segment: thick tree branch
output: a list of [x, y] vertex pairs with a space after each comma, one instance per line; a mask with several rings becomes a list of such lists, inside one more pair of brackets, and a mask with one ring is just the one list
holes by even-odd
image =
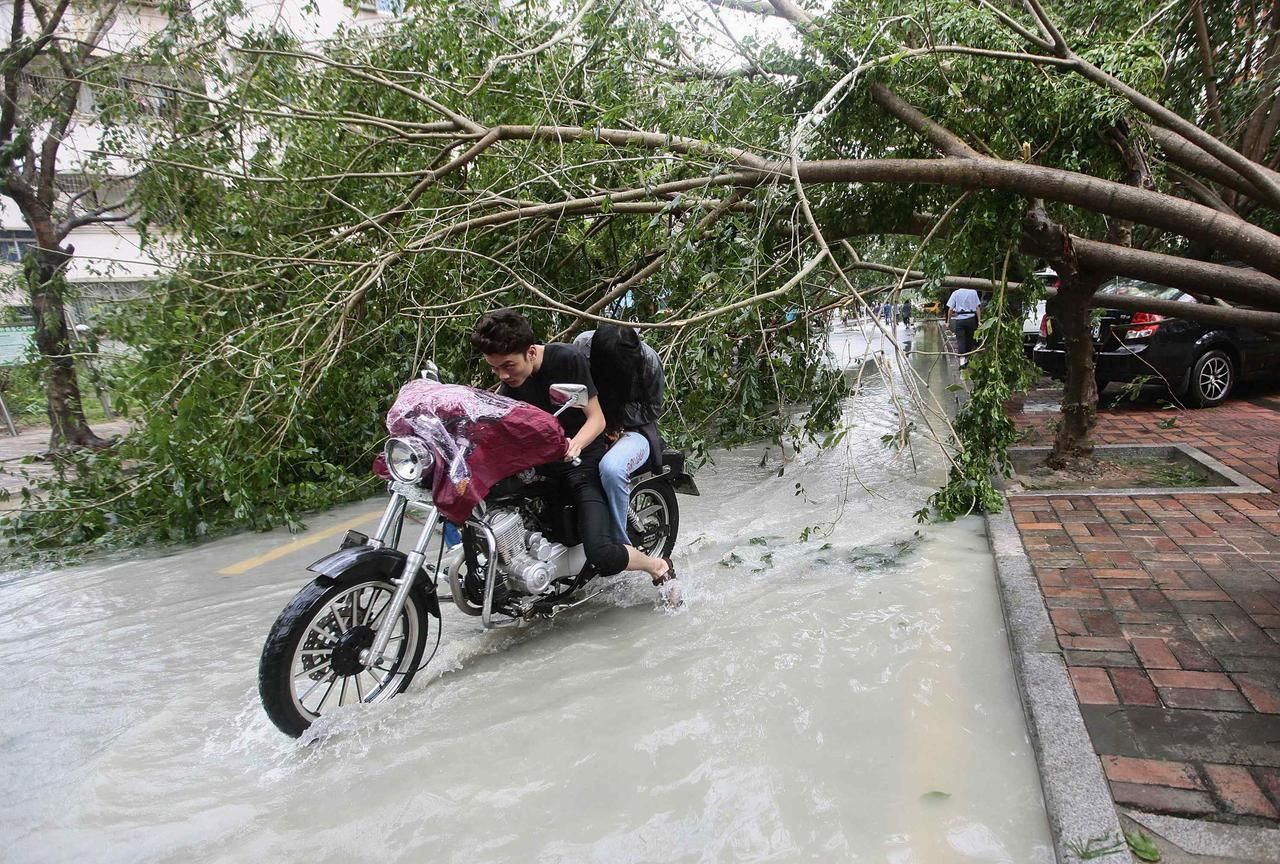
[[[1162, 127], [1150, 125], [1145, 129], [1164, 152], [1169, 161], [1184, 169], [1242, 194], [1256, 201], [1265, 202], [1265, 196], [1253, 183], [1190, 142]], [[1259, 165], [1260, 170], [1280, 185], [1280, 173]]]
[[1280, 184], [1269, 176], [1265, 168], [1154, 100], [1074, 53], [1054, 26], [1038, 0], [1024, 0], [1053, 41], [1055, 54], [1072, 62], [1074, 70], [1083, 77], [1122, 96], [1138, 109], [1165, 127], [1203, 150], [1215, 159], [1241, 175], [1257, 188], [1264, 201], [1276, 208], [1280, 208]]
[[[1144, 311], [1162, 315], [1168, 318], [1177, 318], [1227, 326], [1243, 327], [1264, 332], [1280, 332], [1280, 313], [1188, 302], [1160, 300], [1152, 298], [1096, 293], [1087, 301], [1090, 308], [1111, 308], [1129, 311]], [[1050, 298], [1058, 296], [1058, 291], [1051, 289], [1045, 293]]]
[[869, 92], [874, 102], [912, 129], [927, 139], [945, 155], [960, 158], [978, 158], [980, 154], [952, 132], [927, 116], [918, 109], [878, 82], [872, 82], [869, 86]]
[[1084, 267], [1095, 272], [1120, 275], [1181, 289], [1189, 293], [1206, 294], [1228, 300], [1280, 311], [1280, 280], [1249, 268], [1228, 266], [1119, 246], [1074, 236], [1072, 240], [1079, 260]]

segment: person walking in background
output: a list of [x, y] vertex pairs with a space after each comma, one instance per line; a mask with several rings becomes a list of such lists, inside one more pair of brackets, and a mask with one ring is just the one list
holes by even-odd
[[910, 325], [912, 322], [912, 303], [908, 300], [903, 300], [900, 306], [900, 322], [905, 325]]
[[968, 288], [958, 288], [952, 292], [947, 301], [946, 322], [952, 330], [956, 337], [961, 369], [967, 365], [969, 354], [974, 350], [974, 335], [978, 326], [981, 302], [977, 292]]

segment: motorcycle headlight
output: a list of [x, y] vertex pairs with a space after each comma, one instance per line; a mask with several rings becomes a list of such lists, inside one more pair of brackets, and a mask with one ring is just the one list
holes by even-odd
[[433, 462], [432, 454], [425, 444], [413, 438], [392, 438], [387, 442], [384, 453], [387, 467], [393, 478], [402, 482], [411, 483], [419, 481], [430, 468]]

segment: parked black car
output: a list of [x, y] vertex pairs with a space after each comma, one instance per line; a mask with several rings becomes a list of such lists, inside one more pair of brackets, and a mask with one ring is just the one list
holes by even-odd
[[[1096, 310], [1093, 328], [1096, 374], [1100, 393], [1108, 382], [1128, 383], [1145, 378], [1154, 383], [1165, 383], [1174, 395], [1192, 405], [1206, 408], [1223, 402], [1240, 381], [1280, 376], [1280, 338], [1246, 329], [1167, 317], [1151, 313], [1106, 309]], [[1041, 326], [1041, 336], [1032, 354], [1036, 365], [1055, 378], [1065, 377], [1065, 350], [1053, 318], [1052, 300]], [[1199, 301], [1178, 289], [1130, 279], [1115, 279], [1100, 290], [1105, 293], [1190, 303]]]

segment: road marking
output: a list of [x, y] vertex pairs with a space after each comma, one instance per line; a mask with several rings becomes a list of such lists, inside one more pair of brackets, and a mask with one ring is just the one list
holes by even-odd
[[383, 509], [374, 510], [319, 532], [309, 532], [303, 537], [259, 555], [228, 566], [218, 571], [218, 575], [227, 576], [241, 575], [259, 566], [287, 556], [297, 551], [366, 523], [382, 515]]

